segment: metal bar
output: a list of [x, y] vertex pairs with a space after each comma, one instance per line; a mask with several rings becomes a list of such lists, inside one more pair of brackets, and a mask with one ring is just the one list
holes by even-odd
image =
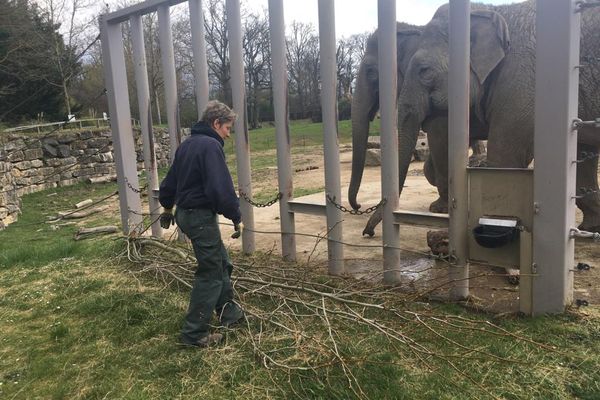
[[449, 218], [448, 214], [441, 214], [425, 212], [417, 212], [402, 210], [397, 210], [393, 212], [395, 224], [419, 226], [438, 228], [449, 228]]
[[109, 24], [116, 24], [128, 20], [131, 15], [144, 15], [156, 11], [161, 6], [165, 6], [167, 9], [171, 6], [184, 2], [186, 0], [148, 0], [110, 13], [104, 14], [103, 17]]
[[[339, 139], [337, 123], [337, 103], [336, 76], [337, 72], [336, 53], [335, 18], [334, 0], [318, 0], [320, 59], [321, 91], [321, 99], [324, 141], [324, 168], [326, 193], [335, 198], [341, 199], [341, 194], [339, 150]], [[343, 219], [341, 211], [330, 202], [326, 202], [328, 238], [328, 272], [333, 275], [340, 275], [345, 272], [342, 241], [343, 237], [342, 223]]]
[[312, 215], [325, 216], [327, 215], [326, 206], [322, 204], [310, 203], [300, 202], [296, 200], [291, 200], [288, 202], [289, 212], [292, 213], [307, 214]]
[[141, 15], [133, 15], [130, 19], [130, 25], [133, 53], [136, 84], [142, 140], [143, 144], [144, 164], [148, 183], [147, 188], [150, 216], [152, 223], [151, 228], [153, 237], [162, 237], [163, 231], [158, 220], [161, 208], [160, 204], [153, 194], [154, 190], [158, 190], [159, 184], [156, 161], [154, 137], [152, 130], [152, 117], [148, 79], [146, 57], [144, 47], [144, 39], [142, 21]]
[[386, 202], [383, 206], [382, 234], [383, 238], [383, 277], [385, 283], [392, 284], [401, 282], [400, 263], [400, 252], [398, 248], [400, 237], [399, 226], [394, 223], [393, 212], [397, 209], [399, 202], [398, 144], [397, 125], [397, 103], [396, 99], [397, 87], [397, 59], [396, 36], [396, 0], [378, 0], [379, 69], [379, 99], [381, 120], [380, 125], [381, 147], [381, 193]]
[[533, 261], [538, 273], [533, 282], [532, 314], [561, 313], [573, 299], [573, 277], [570, 271], [574, 262], [574, 241], [570, 237], [570, 229], [575, 226], [575, 200], [576, 158], [577, 136], [572, 130], [572, 122], [577, 118], [578, 104], [578, 75], [580, 27], [580, 14], [576, 13], [575, 1], [553, 0], [537, 1], [536, 81], [534, 155], [535, 159], [534, 178], [534, 199], [536, 211], [533, 228]]
[[[248, 131], [246, 110], [245, 79], [243, 59], [241, 21], [239, 0], [226, 0], [227, 28], [230, 45], [229, 49], [231, 69], [231, 79], [233, 103], [233, 107], [238, 116], [235, 125], [235, 133], [237, 168], [238, 190], [251, 197], [252, 193], [251, 179], [250, 148]], [[243, 252], [249, 254], [255, 251], [254, 224], [254, 217], [252, 205], [244, 199], [240, 199], [240, 205], [244, 224], [248, 229], [243, 230], [242, 237]]]
[[470, 52], [470, 0], [450, 0], [448, 88], [449, 106], [448, 119], [449, 207], [449, 251], [454, 261], [450, 268], [451, 285], [449, 295], [451, 300], [464, 299], [469, 295], [468, 239], [467, 235], [468, 217], [468, 181], [467, 176], [469, 133], [469, 102]]
[[532, 257], [532, 236], [531, 232], [521, 231], [519, 240], [520, 248], [520, 266], [519, 289], [519, 311], [527, 315], [532, 315], [532, 294], [533, 272]]
[[289, 125], [287, 66], [285, 40], [285, 30], [283, 0], [269, 0], [269, 20], [271, 47], [272, 77], [276, 140], [277, 144], [278, 186], [282, 196], [279, 202], [282, 250], [282, 255], [284, 259], [292, 261], [296, 259], [295, 223], [294, 216], [289, 203], [293, 198], [293, 184], [291, 154], [291, 142]]
[[202, 6], [202, 0], [189, 0], [189, 6], [192, 41], [192, 47], [194, 63], [195, 89], [198, 118], [199, 120], [209, 100], [209, 83], [207, 59], [206, 44], [204, 29], [204, 20]]
[[106, 84], [109, 109], [111, 117], [111, 127], [117, 176], [122, 227], [123, 233], [128, 234], [142, 230], [141, 201], [139, 194], [132, 189], [139, 190], [135, 152], [131, 123], [131, 119], [124, 52], [121, 25], [111, 25], [101, 16], [99, 20], [100, 26], [104, 75]]
[[180, 125], [178, 108], [176, 75], [173, 46], [169, 9], [169, 5], [162, 5], [158, 7], [159, 41], [161, 52], [161, 63], [163, 71], [164, 86], [166, 102], [166, 114], [167, 118], [170, 143], [170, 163], [173, 162], [175, 152], [181, 141]]

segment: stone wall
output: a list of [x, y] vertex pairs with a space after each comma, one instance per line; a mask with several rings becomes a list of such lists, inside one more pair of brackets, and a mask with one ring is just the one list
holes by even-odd
[[[25, 194], [60, 186], [66, 186], [92, 178], [116, 175], [111, 134], [111, 130], [85, 130], [81, 131], [57, 132], [46, 137], [36, 138], [22, 134], [12, 134], [0, 138], [0, 229], [15, 221], [20, 211], [21, 202], [20, 197]], [[155, 150], [158, 167], [169, 166], [169, 141], [167, 129], [154, 128], [154, 134], [156, 139]], [[140, 131], [134, 131], [138, 166], [139, 171], [143, 168], [143, 157]]]

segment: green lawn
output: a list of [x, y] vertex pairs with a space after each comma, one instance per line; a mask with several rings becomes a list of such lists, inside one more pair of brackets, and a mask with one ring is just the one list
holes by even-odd
[[[245, 308], [258, 317], [242, 329], [226, 332], [226, 343], [219, 347], [201, 350], [180, 349], [175, 343], [188, 298], [188, 289], [164, 271], [179, 271], [184, 262], [171, 253], [142, 247], [139, 254], [129, 251], [121, 234], [79, 241], [72, 240], [78, 226], [47, 222], [48, 218], [84, 199], [100, 200], [115, 192], [115, 183], [53, 189], [25, 196], [20, 219], [0, 234], [0, 399], [357, 399], [588, 399], [600, 399], [600, 308], [596, 306], [554, 317], [523, 318], [476, 313], [456, 305], [407, 300], [407, 293], [346, 278], [332, 278], [313, 265], [284, 262], [275, 254], [234, 255], [236, 290]], [[83, 221], [85, 227], [119, 223], [118, 202], [112, 207]], [[307, 137], [319, 140], [313, 129], [305, 127]], [[169, 247], [189, 252], [188, 247], [170, 242]], [[268, 128], [256, 133], [257, 138], [268, 137]], [[258, 153], [252, 157], [272, 157]], [[267, 158], [260, 165], [270, 165]]]

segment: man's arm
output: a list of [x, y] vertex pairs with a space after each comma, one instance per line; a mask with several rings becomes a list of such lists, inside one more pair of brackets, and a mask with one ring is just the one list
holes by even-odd
[[235, 192], [232, 179], [227, 166], [223, 152], [219, 144], [215, 141], [214, 145], [207, 151], [204, 160], [204, 164], [203, 171], [205, 171], [206, 193], [216, 207], [216, 211], [232, 221], [235, 225], [241, 223], [241, 213], [239, 207], [239, 200]]

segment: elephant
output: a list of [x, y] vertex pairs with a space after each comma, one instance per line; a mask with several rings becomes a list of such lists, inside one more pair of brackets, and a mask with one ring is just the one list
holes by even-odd
[[[471, 13], [470, 108], [470, 139], [487, 139], [487, 166], [502, 168], [527, 168], [533, 159], [535, 80], [535, 19], [536, 5], [535, 0], [500, 6], [473, 5]], [[438, 211], [447, 211], [447, 195], [440, 188], [447, 188], [448, 168], [448, 4], [439, 8], [430, 22], [422, 28], [418, 42], [403, 70], [403, 82], [398, 97], [399, 173], [399, 191], [403, 187], [419, 130], [427, 131], [432, 163], [435, 168], [435, 179], [441, 198], [431, 207]], [[587, 195], [577, 199], [576, 204], [583, 212], [584, 218], [579, 228], [589, 231], [600, 231], [600, 198], [597, 178], [598, 158], [588, 154], [597, 154], [600, 147], [600, 127], [586, 126], [578, 130], [578, 158], [584, 161], [577, 165], [577, 187], [589, 189]], [[600, 64], [592, 62], [580, 69], [579, 102], [579, 119], [590, 120], [600, 117]], [[597, 60], [600, 54], [600, 9], [593, 8], [583, 11], [581, 18], [581, 45], [580, 52], [582, 60]], [[364, 232], [372, 235], [373, 229], [381, 219], [381, 212], [371, 217]], [[349, 193], [350, 204], [355, 208], [360, 207]]]

